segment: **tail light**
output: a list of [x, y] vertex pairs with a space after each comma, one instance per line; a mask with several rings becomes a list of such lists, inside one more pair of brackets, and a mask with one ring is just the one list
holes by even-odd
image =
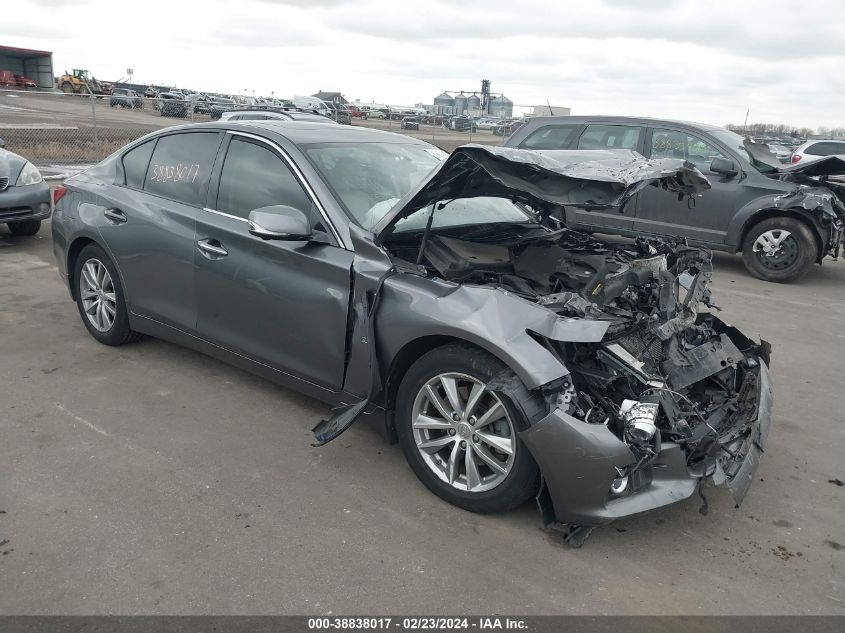
[[801, 159], [801, 155], [795, 154], [794, 153], [791, 157], [791, 163], [793, 164], [798, 163]]
[[60, 186], [56, 187], [52, 190], [53, 205], [55, 206], [67, 192], [67, 188], [61, 184]]

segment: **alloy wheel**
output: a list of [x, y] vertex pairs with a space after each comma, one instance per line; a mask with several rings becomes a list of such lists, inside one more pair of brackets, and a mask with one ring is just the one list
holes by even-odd
[[501, 400], [494, 392], [487, 390], [484, 383], [469, 375], [457, 373], [445, 373], [436, 376], [423, 385], [416, 397], [412, 409], [412, 427], [414, 440], [424, 462], [439, 479], [459, 490], [476, 493], [493, 489], [506, 479], [514, 463], [516, 440], [514, 428], [506, 408]]
[[99, 332], [107, 332], [112, 328], [116, 314], [116, 296], [113, 281], [103, 262], [93, 258], [87, 260], [81, 268], [80, 289], [80, 295], [85, 314], [92, 326]]

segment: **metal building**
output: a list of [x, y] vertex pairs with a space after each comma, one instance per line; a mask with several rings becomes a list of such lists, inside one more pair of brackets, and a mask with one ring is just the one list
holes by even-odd
[[513, 102], [504, 95], [500, 95], [496, 96], [491, 96], [489, 103], [489, 115], [502, 118], [511, 118], [513, 115]]
[[34, 80], [42, 88], [54, 88], [54, 77], [52, 57], [52, 52], [5, 46], [0, 46], [0, 70], [6, 70], [16, 74], [23, 75]]
[[433, 110], [434, 114], [449, 115], [454, 113], [455, 99], [445, 92], [434, 98], [433, 106], [434, 106]]

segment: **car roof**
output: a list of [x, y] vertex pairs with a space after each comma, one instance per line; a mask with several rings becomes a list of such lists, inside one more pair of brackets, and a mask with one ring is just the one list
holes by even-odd
[[429, 145], [429, 143], [407, 135], [358, 126], [342, 125], [322, 125], [304, 121], [275, 119], [265, 120], [215, 121], [178, 126], [179, 130], [213, 128], [249, 132], [261, 130], [269, 137], [276, 136], [283, 137], [296, 145], [315, 143], [385, 143]]
[[625, 123], [639, 125], [648, 125], [661, 124], [680, 125], [697, 129], [704, 131], [712, 131], [723, 130], [723, 127], [711, 124], [680, 120], [664, 119], [659, 119], [647, 117], [613, 116], [603, 115], [593, 116], [579, 115], [577, 116], [566, 116], [532, 117], [528, 123], [532, 124], [536, 122], [548, 124], [571, 123], [579, 124], [588, 122], [607, 123]]

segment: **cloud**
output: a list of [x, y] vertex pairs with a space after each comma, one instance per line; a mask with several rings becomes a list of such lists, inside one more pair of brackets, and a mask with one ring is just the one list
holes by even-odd
[[[812, 126], [845, 126], [845, 115], [840, 106], [845, 96], [845, 26], [838, 19], [839, 1], [748, 0], [740, 5], [734, 1], [582, 0], [577, 3], [554, 0], [428, 0], [424, 3], [399, 3], [394, 0], [241, 0], [238, 4], [219, 0], [147, 0], [117, 22], [112, 1], [90, 0], [80, 7], [57, 0], [19, 0], [16, 16], [0, 23], [3, 43], [53, 51], [55, 68], [85, 67], [101, 78], [117, 79], [131, 66], [138, 80], [219, 92], [252, 91], [280, 96], [338, 89], [349, 97], [395, 104], [427, 103], [444, 90], [479, 90], [483, 77], [518, 104], [550, 103], [573, 108], [573, 113], [631, 114], [717, 123], [740, 120], [748, 107], [757, 120]], [[85, 30], [60, 27], [83, 22]]]

